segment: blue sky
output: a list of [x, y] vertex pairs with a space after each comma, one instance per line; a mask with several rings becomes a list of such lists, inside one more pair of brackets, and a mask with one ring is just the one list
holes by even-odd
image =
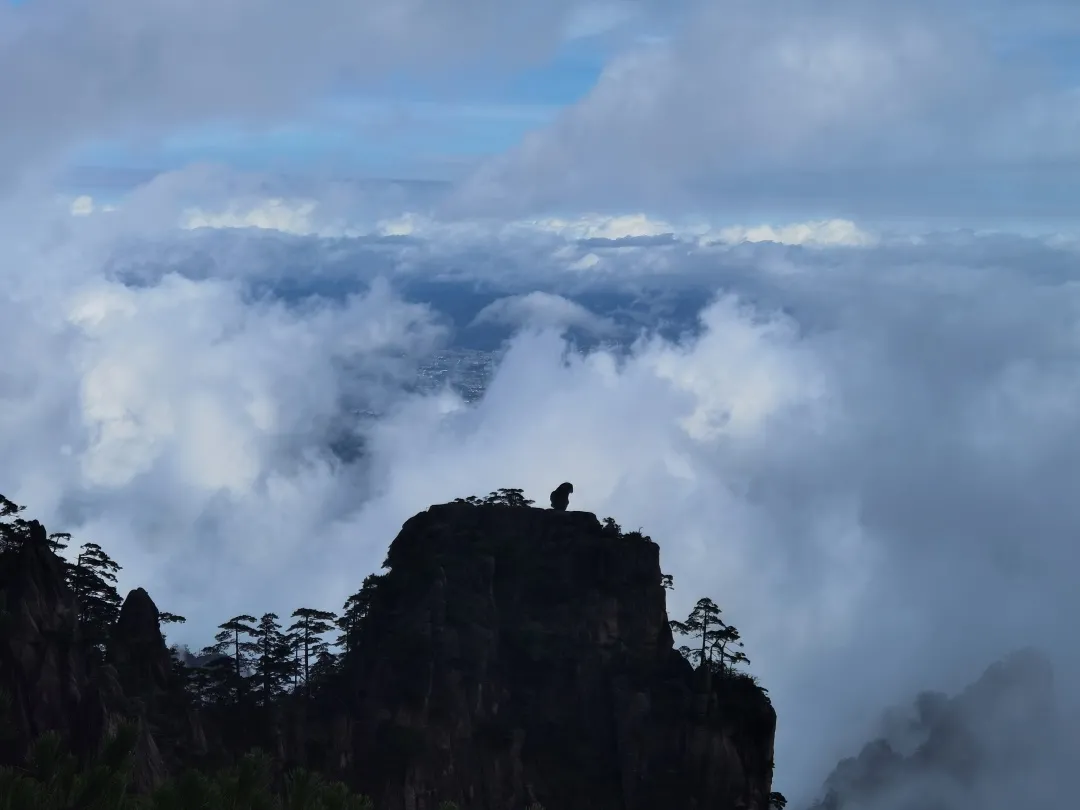
[[[506, 72], [497, 65], [478, 65], [435, 78], [400, 75], [381, 78], [362, 90], [338, 91], [315, 100], [294, 120], [264, 129], [248, 127], [224, 118], [174, 132], [158, 141], [143, 144], [115, 138], [80, 145], [68, 159], [73, 166], [174, 170], [195, 162], [219, 162], [243, 170], [301, 170], [315, 168], [356, 176], [446, 180], [458, 179], [481, 158], [505, 152], [519, 143], [525, 134], [550, 124], [560, 110], [581, 100], [595, 84], [612, 52], [602, 34], [568, 38], [545, 62]], [[603, 26], [612, 22], [599, 18], [590, 22]]]
[[235, 0], [213, 15], [196, 9], [142, 7], [129, 0], [99, 0], [69, 7], [33, 0], [0, 16], [0, 33], [16, 37], [0, 63], [19, 91], [6, 104], [26, 127], [6, 134], [0, 147], [16, 172], [27, 165], [21, 151], [53, 154], [70, 168], [153, 172], [213, 161], [243, 171], [454, 181], [457, 214], [521, 214], [541, 211], [647, 209], [682, 215], [829, 216], [1001, 221], [1080, 216], [1075, 174], [1080, 166], [1080, 8], [1063, 0], [1006, 0], [888, 3], [883, 0], [686, 0], [675, 5], [654, 0], [565, 0], [502, 5], [475, 0], [455, 12], [423, 0], [406, 22], [372, 7], [322, 0], [301, 9], [283, 3], [266, 8]]
[[450, 179], [459, 175], [463, 164], [511, 149], [528, 132], [550, 123], [559, 110], [580, 100], [595, 83], [604, 66], [604, 53], [598, 43], [573, 41], [559, 51], [550, 63], [505, 75], [480, 72], [462, 75], [443, 85], [407, 80], [388, 81], [371, 93], [339, 93], [317, 103], [299, 120], [259, 132], [222, 120], [171, 134], [161, 142], [143, 147], [117, 139], [83, 146], [70, 158], [74, 164], [175, 169], [192, 162], [213, 161], [254, 170], [322, 165], [371, 176]]

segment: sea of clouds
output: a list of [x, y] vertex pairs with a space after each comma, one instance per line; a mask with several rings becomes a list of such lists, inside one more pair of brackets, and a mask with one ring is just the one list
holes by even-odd
[[[870, 235], [851, 223], [680, 229], [645, 217], [454, 223], [400, 217], [353, 223], [351, 237], [273, 220], [248, 228], [259, 213], [175, 208], [175, 227], [149, 232], [139, 194], [165, 199], [149, 186], [112, 211], [55, 199], [9, 216], [5, 252], [22, 260], [5, 278], [0, 448], [4, 491], [54, 528], [102, 545], [123, 565], [122, 586], [145, 585], [162, 607], [189, 617], [169, 638], [201, 647], [216, 624], [238, 613], [287, 612], [300, 605], [334, 609], [379, 565], [400, 524], [427, 505], [504, 486], [521, 487], [541, 504], [556, 482], [574, 481], [573, 506], [648, 532], [662, 544], [664, 569], [675, 576], [670, 612], [681, 617], [699, 596], [712, 596], [743, 632], [752, 664], [779, 710], [778, 786], [796, 797], [812, 794], [835, 759], [858, 748], [883, 708], [925, 687], [956, 689], [1015, 646], [1032, 643], [1050, 649], [1066, 683], [1079, 662], [1070, 643], [1080, 514], [1073, 488], [1080, 468], [1080, 291], [1072, 277], [1078, 247], [1066, 239], [991, 234]], [[433, 300], [408, 300], [409, 282], [432, 265], [456, 268], [446, 287], [486, 289], [479, 311], [509, 324], [513, 335], [483, 398], [470, 406], [454, 390], [413, 391], [418, 366], [464, 331]], [[663, 337], [658, 316], [615, 325], [615, 315], [578, 302], [646, 294], [653, 288], [697, 290], [701, 309]], [[330, 446], [343, 425], [363, 440], [361, 458], [344, 461]], [[266, 210], [318, 217], [319, 205], [269, 200]], [[603, 337], [586, 347], [565, 337], [571, 327]], [[281, 291], [285, 278], [302, 279], [311, 289]], [[356, 414], [358, 402], [384, 415], [376, 421]]]
[[[0, 13], [0, 329], [0, 490], [50, 527], [101, 545], [123, 565], [121, 589], [144, 585], [162, 608], [189, 617], [169, 639], [202, 647], [218, 623], [238, 613], [337, 607], [381, 561], [400, 524], [427, 505], [511, 485], [541, 502], [559, 481], [574, 481], [573, 506], [648, 532], [661, 544], [673, 617], [707, 594], [743, 632], [752, 665], [778, 709], [777, 785], [796, 805], [813, 795], [831, 766], [873, 734], [880, 711], [927, 687], [953, 692], [1007, 651], [1031, 643], [1050, 652], [1067, 705], [1080, 671], [1073, 635], [1080, 528], [1080, 242], [1069, 228], [1036, 226], [1073, 215], [1077, 122], [1075, 89], [1018, 42], [1031, 30], [1080, 31], [1074, 3], [968, 3], [736, 2], [640, 3], [638, 20], [674, 15], [664, 37], [627, 36], [595, 90], [546, 128], [435, 197], [406, 186], [362, 187], [323, 177], [299, 190], [278, 178], [195, 164], [139, 181], [116, 199], [57, 192], [56, 174], [79, 143], [112, 136], [150, 142], [174, 128], [223, 115], [254, 129], [302, 112], [317, 88], [409, 70], [431, 74], [480, 56], [505, 69], [545, 58], [595, 4], [468, 1], [448, 12], [443, 3], [167, 4], [32, 1]], [[455, 390], [416, 391], [417, 369], [482, 326], [510, 338], [483, 399], [468, 405]], [[1025, 229], [936, 227], [941, 215], [1023, 218]], [[332, 448], [344, 431], [358, 439], [363, 455], [346, 460]]]

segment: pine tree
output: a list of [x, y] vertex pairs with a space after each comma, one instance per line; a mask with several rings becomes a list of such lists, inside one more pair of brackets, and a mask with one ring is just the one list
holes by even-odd
[[238, 703], [241, 699], [244, 693], [246, 683], [245, 678], [251, 667], [253, 657], [258, 653], [258, 644], [251, 640], [257, 630], [252, 626], [257, 620], [252, 616], [244, 614], [234, 617], [219, 626], [219, 631], [215, 636], [215, 643], [204, 649], [203, 654], [228, 655], [231, 659], [229, 685]]
[[360, 590], [349, 597], [344, 604], [342, 615], [337, 619], [336, 624], [341, 633], [336, 643], [344, 653], [353, 652], [358, 646], [362, 624], [366, 618], [373, 602], [375, 589], [384, 575], [371, 574], [364, 579]]
[[669, 622], [672, 630], [692, 638], [700, 638], [700, 648], [692, 650], [686, 647], [680, 649], [684, 656], [701, 666], [710, 660], [713, 646], [720, 638], [726, 625], [720, 618], [721, 609], [708, 597], [699, 599], [685, 622], [681, 622], [673, 620]]
[[[187, 622], [186, 617], [176, 614], [162, 611], [158, 613], [159, 625], [162, 626], [175, 623], [183, 624]], [[165, 633], [162, 629], [162, 638], [165, 639]]]
[[98, 544], [84, 543], [75, 563], [66, 568], [68, 583], [78, 603], [78, 617], [81, 631], [90, 648], [100, 657], [104, 656], [105, 644], [112, 626], [119, 615], [122, 599], [116, 589], [117, 573], [122, 568], [106, 554]]
[[535, 502], [525, 498], [522, 489], [514, 488], [501, 488], [487, 495], [482, 502], [486, 505], [503, 505], [513, 507], [526, 507], [531, 505]]
[[[741, 635], [734, 625], [724, 625], [712, 642], [710, 653], [710, 664], [714, 666], [717, 672], [722, 675], [726, 674], [739, 663], [749, 663], [749, 659], [741, 649], [743, 645]], [[712, 661], [712, 652], [718, 653], [718, 660]]]
[[[17, 548], [30, 538], [32, 521], [27, 521], [18, 516], [26, 509], [0, 494], [0, 552]], [[48, 536], [47, 541], [51, 550], [56, 553], [64, 549], [72, 536], [68, 533], [53, 533]]]
[[332, 612], [306, 608], [300, 608], [293, 612], [292, 617], [298, 620], [287, 629], [294, 639], [295, 648], [299, 654], [306, 694], [310, 698], [310, 671], [312, 659], [322, 650], [327, 648], [327, 642], [320, 637], [332, 630], [338, 618]]
[[18, 516], [25, 508], [0, 495], [0, 552], [16, 549], [28, 535], [27, 522]]
[[323, 641], [316, 646], [316, 655], [315, 660], [311, 667], [311, 682], [317, 690], [327, 685], [338, 671], [341, 661], [341, 657], [331, 652], [327, 642]]
[[281, 694], [294, 674], [295, 667], [289, 642], [279, 623], [277, 614], [267, 613], [261, 617], [253, 635], [257, 649], [257, 657], [254, 664], [254, 676], [263, 706], [269, 706], [275, 697]]

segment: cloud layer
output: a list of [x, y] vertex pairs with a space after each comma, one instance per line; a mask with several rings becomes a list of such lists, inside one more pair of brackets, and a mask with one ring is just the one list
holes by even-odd
[[[462, 210], [565, 208], [569, 206], [681, 206], [785, 212], [797, 205], [808, 215], [824, 209], [843, 216], [857, 211], [909, 216], [985, 214], [1007, 198], [1013, 207], [1039, 205], [1064, 179], [1059, 172], [1076, 172], [1078, 110], [1075, 83], [1062, 82], [1062, 65], [1047, 55], [1070, 12], [1062, 3], [1040, 2], [1020, 28], [1006, 3], [914, 3], [715, 0], [696, 4], [696, 13], [673, 37], [641, 46], [611, 63], [591, 93], [550, 127], [531, 133], [517, 149], [492, 158], [460, 192]], [[1059, 193], [1053, 198], [1058, 206], [1077, 204]]]
[[[670, 612], [680, 616], [700, 595], [712, 596], [744, 633], [750, 658], [779, 708], [778, 787], [795, 799], [808, 797], [838, 757], [857, 748], [880, 709], [925, 687], [954, 689], [1020, 641], [1049, 647], [1066, 683], [1078, 672], [1070, 638], [1080, 517], [1070, 488], [1080, 462], [1076, 249], [1071, 241], [970, 234], [879, 237], [855, 246], [702, 239], [723, 227], [703, 226], [674, 239], [600, 248], [588, 240], [670, 232], [667, 223], [545, 225], [427, 226], [402, 241], [305, 237], [239, 230], [147, 231], [146, 206], [80, 216], [53, 205], [8, 213], [3, 270], [8, 302], [0, 339], [9, 348], [0, 380], [0, 489], [57, 529], [103, 545], [125, 566], [123, 586], [145, 585], [163, 607], [190, 617], [173, 638], [201, 646], [215, 624], [238, 612], [286, 611], [304, 602], [333, 609], [377, 566], [402, 521], [431, 503], [511, 485], [539, 498], [561, 479], [575, 482], [574, 506], [646, 530], [662, 544], [664, 569], [676, 577]], [[487, 289], [474, 309], [522, 324], [481, 401], [469, 406], [453, 390], [413, 393], [415, 368], [449, 339], [450, 302]], [[644, 329], [631, 344], [581, 353], [559, 335], [566, 326], [603, 322], [641, 300]], [[402, 292], [448, 265], [464, 267], [422, 306], [401, 301]], [[664, 290], [689, 294], [666, 338], [656, 333]], [[177, 217], [189, 199], [149, 188], [144, 192]], [[812, 227], [776, 224], [771, 232], [805, 234]], [[599, 253], [603, 262], [585, 269], [578, 260]], [[363, 450], [363, 456], [339, 452], [342, 442]]]
[[372, 88], [394, 73], [429, 76], [476, 64], [525, 65], [545, 55], [560, 42], [577, 3], [573, 0], [507, 5], [487, 0], [473, 0], [450, 7], [426, 0], [406, 0], [396, 4], [318, 0], [300, 6], [289, 2], [259, 3], [242, 0], [147, 5], [129, 0], [78, 0], [72, 3], [38, 0], [33, 3], [0, 5], [0, 74], [7, 78], [0, 88], [0, 108], [17, 127], [5, 127], [0, 139], [0, 182], [27, 169], [27, 159], [39, 160], [90, 141], [111, 138], [149, 142], [176, 129], [222, 119], [255, 128], [284, 122], [336, 88]]
[[[574, 505], [654, 535], [674, 581], [673, 616], [708, 594], [742, 631], [753, 666], [778, 706], [777, 787], [801, 803], [838, 759], [865, 740], [880, 709], [927, 687], [954, 690], [1020, 642], [1049, 648], [1072, 703], [1080, 666], [1073, 642], [1080, 511], [1072, 488], [1080, 469], [1080, 300], [1075, 233], [1043, 237], [926, 229], [901, 234], [867, 221], [894, 215], [1008, 214], [1027, 219], [1079, 211], [1075, 82], [1047, 38], [1080, 33], [1076, 3], [930, 2], [727, 0], [683, 3], [667, 31], [616, 56], [590, 94], [508, 154], [497, 156], [447, 199], [326, 181], [303, 189], [209, 167], [187, 167], [144, 183], [121, 201], [58, 200], [41, 180], [70, 150], [106, 136], [151, 143], [168, 132], [225, 117], [257, 130], [299, 114], [324, 93], [423, 74], [447, 78], [465, 63], [491, 70], [539, 58], [563, 39], [615, 19], [583, 3], [285, 3], [149, 4], [120, 0], [0, 4], [0, 109], [12, 123], [0, 135], [0, 489], [53, 528], [102, 545], [124, 565], [122, 586], [145, 585], [162, 607], [190, 618], [172, 637], [201, 647], [216, 624], [236, 613], [336, 607], [378, 564], [402, 521], [431, 503], [513, 485], [539, 500], [560, 480], [575, 482]], [[520, 329], [478, 403], [445, 388], [418, 394], [416, 370], [438, 351], [484, 323]], [[570, 326], [619, 343], [585, 350], [562, 334]]]

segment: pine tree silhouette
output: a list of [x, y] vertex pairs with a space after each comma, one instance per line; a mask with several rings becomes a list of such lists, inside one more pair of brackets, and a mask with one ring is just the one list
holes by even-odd
[[340, 631], [340, 635], [336, 643], [346, 654], [358, 648], [362, 625], [368, 614], [373, 603], [375, 590], [384, 575], [371, 574], [364, 579], [360, 590], [348, 597], [342, 608], [342, 614], [336, 621], [336, 625]]
[[90, 651], [99, 660], [104, 660], [105, 646], [111, 628], [119, 615], [122, 599], [116, 589], [117, 573], [122, 568], [96, 543], [84, 543], [81, 548], [74, 564], [66, 567], [68, 583], [77, 600], [80, 628]]
[[259, 689], [259, 696], [263, 706], [269, 706], [275, 698], [281, 694], [294, 676], [294, 661], [287, 637], [282, 631], [277, 614], [265, 613], [259, 620], [253, 634], [254, 642], [257, 648], [257, 656], [254, 661], [253, 674]]
[[690, 661], [700, 666], [705, 665], [718, 674], [723, 675], [730, 674], [733, 667], [740, 663], [749, 663], [749, 659], [741, 650], [743, 643], [739, 632], [735, 626], [726, 624], [721, 618], [721, 610], [710, 598], [703, 598], [698, 601], [685, 622], [673, 621], [668, 622], [674, 632], [696, 639], [700, 639], [700, 646], [695, 649], [685, 646], [679, 648], [679, 652]]
[[310, 671], [312, 659], [322, 651], [328, 649], [328, 643], [321, 637], [332, 630], [337, 620], [336, 615], [332, 612], [300, 607], [292, 613], [292, 617], [298, 620], [287, 629], [294, 639], [294, 645], [299, 655], [302, 668], [306, 696], [311, 697]]
[[[222, 684], [227, 692], [232, 691], [236, 702], [241, 702], [246, 690], [246, 674], [251, 668], [253, 658], [258, 652], [258, 644], [251, 640], [257, 630], [252, 626], [257, 620], [252, 616], [244, 614], [234, 617], [219, 626], [219, 631], [215, 636], [215, 643], [204, 649], [202, 654], [215, 654], [231, 657], [228, 668], [219, 663], [216, 668], [226, 682]], [[224, 678], [227, 671], [228, 677]]]
[[709, 660], [710, 649], [717, 640], [725, 625], [720, 618], [721, 610], [711, 599], [704, 597], [698, 601], [684, 623], [674, 620], [669, 622], [672, 630], [688, 637], [700, 639], [700, 649], [681, 648], [680, 652], [686, 657], [700, 666]]

